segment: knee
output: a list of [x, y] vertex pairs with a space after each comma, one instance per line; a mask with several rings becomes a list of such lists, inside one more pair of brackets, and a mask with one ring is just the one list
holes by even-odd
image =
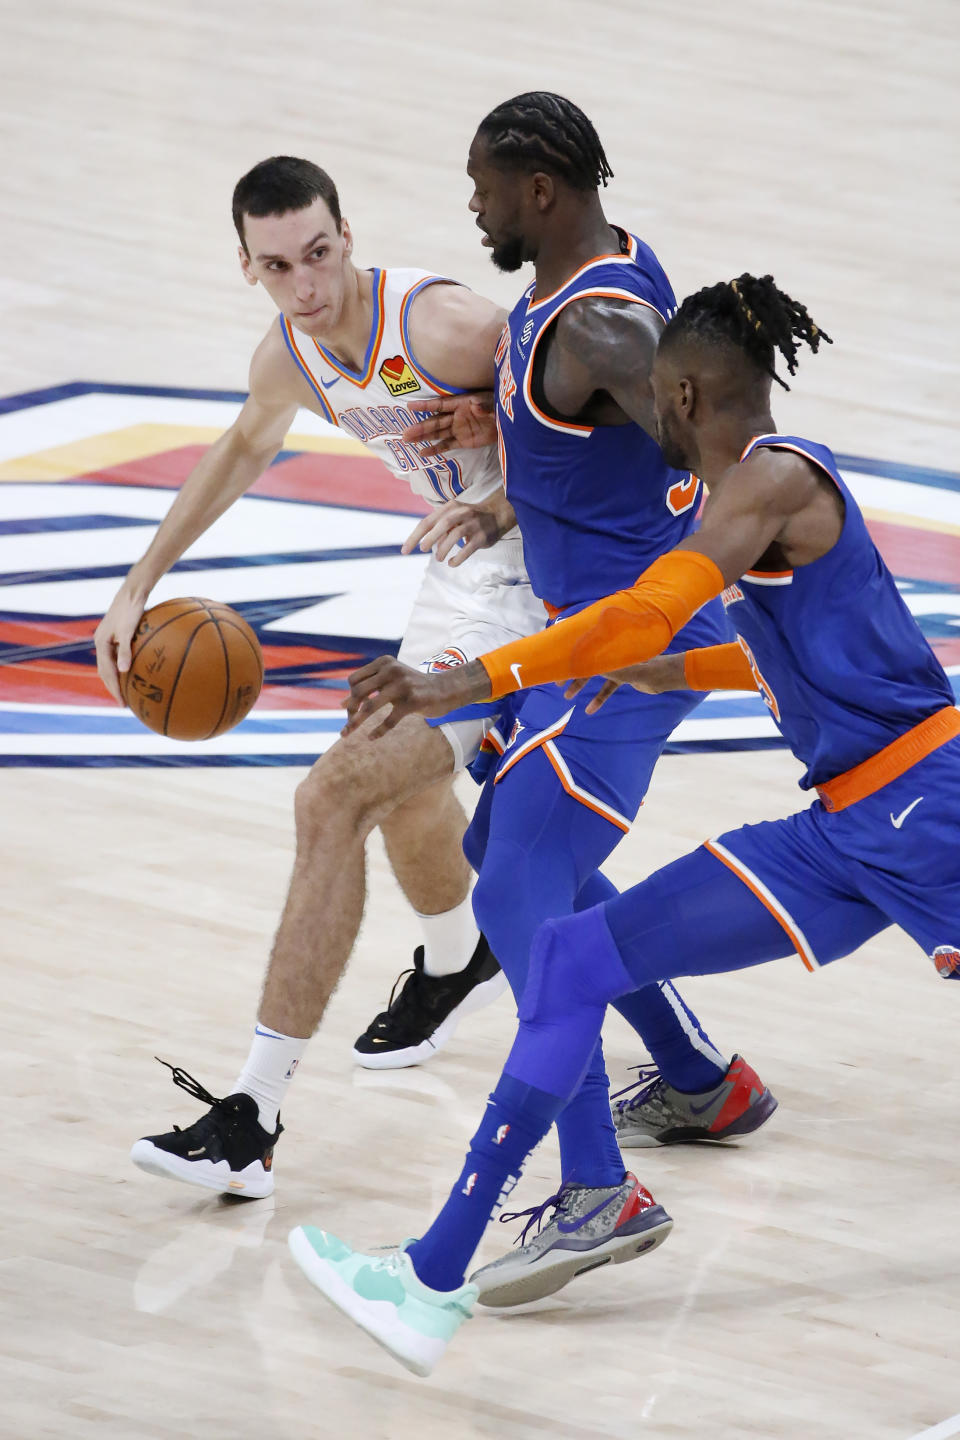
[[378, 809], [361, 772], [341, 750], [338, 744], [318, 760], [297, 787], [294, 800], [294, 812], [298, 842], [309, 845], [322, 834], [329, 835], [332, 830], [341, 829], [353, 836], [366, 835], [378, 821]]
[[538, 929], [531, 945], [529, 974], [519, 1000], [518, 1015], [522, 1021], [549, 1021], [575, 1010], [597, 1007], [603, 1008], [613, 999], [635, 988], [635, 984], [626, 970], [604, 921], [596, 910], [545, 921]]

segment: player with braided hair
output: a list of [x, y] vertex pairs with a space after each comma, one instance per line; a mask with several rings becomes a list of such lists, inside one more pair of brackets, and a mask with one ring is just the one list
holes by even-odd
[[[730, 971], [797, 953], [808, 971], [846, 955], [894, 923], [928, 951], [944, 978], [960, 979], [960, 718], [949, 681], [898, 592], [829, 449], [777, 431], [769, 407], [775, 350], [794, 373], [798, 339], [815, 351], [823, 334], [771, 280], [745, 277], [692, 296], [662, 333], [652, 374], [657, 433], [666, 459], [700, 474], [710, 493], [701, 528], [648, 568], [635, 585], [446, 676], [421, 677], [384, 658], [358, 673], [352, 682], [354, 719], [393, 704], [384, 729], [402, 715], [511, 693], [520, 667], [528, 683], [615, 671], [587, 707], [594, 713], [622, 683], [648, 694], [754, 683], [791, 750], [808, 767], [799, 785], [819, 798], [790, 818], [731, 830], [602, 905], [546, 922], [535, 937], [516, 1041], [472, 1143], [463, 1172], [430, 1232], [443, 1221], [450, 1261], [465, 1271], [499, 1189], [510, 1189], [521, 1163], [580, 1084], [610, 1002], [670, 977]], [[418, 1274], [418, 1241], [382, 1259], [357, 1254], [309, 1226], [292, 1232], [292, 1251], [313, 1282], [411, 1368], [427, 1373], [475, 1302], [475, 1286], [432, 1291]], [[738, 635], [731, 644], [665, 655], [665, 648], [701, 605], [721, 592]]]
[[487, 144], [489, 155], [497, 164], [532, 171], [545, 168], [555, 170], [575, 189], [594, 191], [612, 177], [613, 173], [595, 128], [583, 111], [565, 97], [549, 92], [527, 92], [497, 106], [481, 123], [476, 134]]

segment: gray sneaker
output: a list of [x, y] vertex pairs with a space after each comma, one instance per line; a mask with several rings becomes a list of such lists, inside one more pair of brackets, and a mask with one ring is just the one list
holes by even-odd
[[[537, 1208], [501, 1216], [504, 1222], [529, 1216], [516, 1249], [474, 1273], [469, 1281], [478, 1287], [478, 1303], [489, 1306], [514, 1306], [553, 1294], [578, 1275], [607, 1264], [626, 1262], [659, 1246], [671, 1231], [673, 1220], [629, 1171], [618, 1187], [597, 1188], [568, 1184]], [[548, 1209], [554, 1211], [548, 1224], [544, 1223]], [[536, 1234], [527, 1242], [528, 1233], [536, 1225]]]
[[678, 1091], [664, 1080], [655, 1066], [637, 1066], [638, 1079], [611, 1097], [628, 1096], [611, 1107], [620, 1148], [643, 1148], [692, 1141], [721, 1141], [751, 1133], [765, 1123], [777, 1108], [777, 1101], [749, 1065], [740, 1056], [735, 1056], [720, 1084], [710, 1091], [690, 1094]]

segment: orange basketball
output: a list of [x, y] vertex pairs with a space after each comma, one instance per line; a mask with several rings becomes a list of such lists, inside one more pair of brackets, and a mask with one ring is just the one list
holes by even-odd
[[131, 668], [120, 677], [124, 700], [133, 713], [151, 730], [177, 740], [209, 739], [232, 728], [246, 716], [260, 693], [263, 677], [262, 653], [257, 637], [242, 617], [224, 603], [194, 598], [180, 598], [161, 603], [145, 611], [133, 639]]

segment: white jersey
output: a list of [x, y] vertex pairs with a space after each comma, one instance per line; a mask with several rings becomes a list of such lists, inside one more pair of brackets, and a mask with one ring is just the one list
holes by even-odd
[[408, 318], [413, 299], [428, 286], [445, 282], [443, 278], [418, 269], [373, 269], [373, 321], [363, 363], [359, 372], [327, 350], [318, 340], [300, 333], [283, 314], [280, 322], [291, 355], [309, 383], [325, 417], [367, 445], [393, 474], [407, 482], [416, 494], [436, 506], [459, 495], [475, 503], [503, 485], [496, 445], [473, 450], [453, 450], [442, 456], [424, 456], [424, 444], [401, 441], [399, 433], [415, 419], [406, 404], [466, 392], [440, 382], [421, 367], [410, 345]]

